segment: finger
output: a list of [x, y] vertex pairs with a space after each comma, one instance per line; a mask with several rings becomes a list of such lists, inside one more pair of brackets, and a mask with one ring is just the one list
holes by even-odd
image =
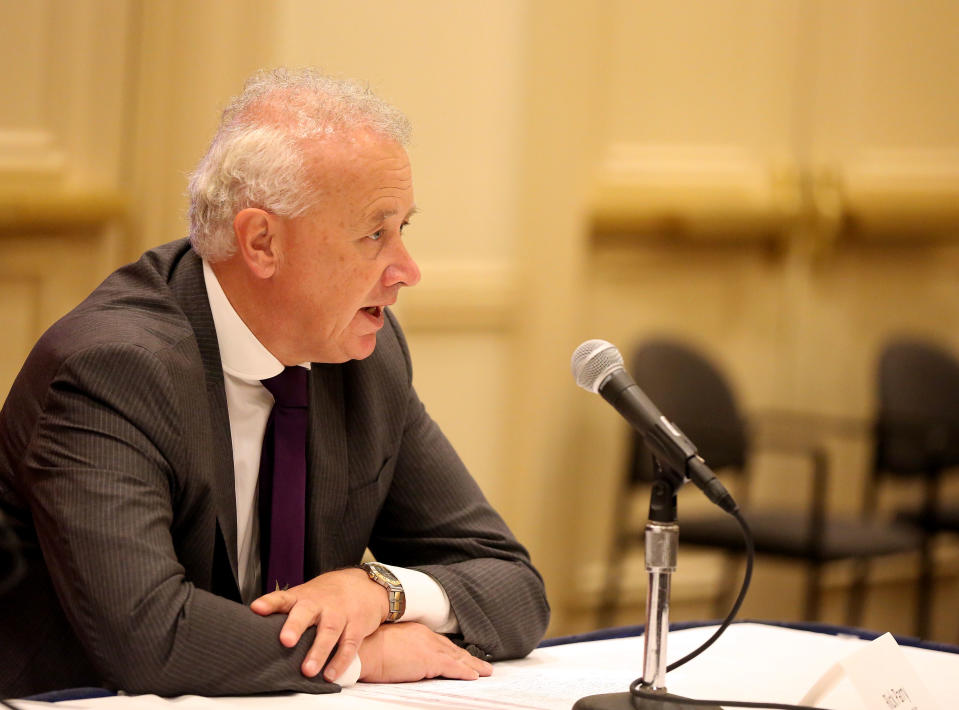
[[269, 615], [275, 613], [284, 613], [289, 612], [296, 602], [296, 597], [288, 592], [284, 590], [282, 591], [276, 591], [262, 596], [253, 601], [250, 606], [253, 611], [261, 615]]
[[493, 668], [491, 664], [471, 654], [466, 650], [452, 644], [450, 657], [474, 670], [481, 676], [486, 677], [492, 674]]
[[439, 669], [439, 675], [445, 678], [460, 680], [475, 680], [480, 677], [480, 673], [461, 658], [452, 658], [443, 654]]
[[[333, 682], [343, 674], [350, 666], [358, 652], [363, 640], [362, 635], [356, 634], [351, 627], [347, 626], [339, 638], [335, 652], [326, 666], [324, 673], [326, 680]], [[325, 657], [317, 659], [321, 664]], [[309, 656], [314, 654], [312, 648]]]
[[493, 666], [489, 663], [483, 660], [470, 655], [467, 664], [479, 673], [480, 677], [487, 677], [493, 674]]
[[340, 615], [327, 611], [322, 616], [316, 626], [316, 634], [314, 641], [301, 666], [301, 670], [304, 675], [311, 678], [316, 676], [322, 668], [333, 648], [339, 640], [345, 624], [345, 619]]
[[306, 629], [317, 623], [322, 612], [314, 604], [304, 601], [300, 601], [291, 608], [281, 629], [279, 637], [283, 645], [291, 648], [297, 644]]

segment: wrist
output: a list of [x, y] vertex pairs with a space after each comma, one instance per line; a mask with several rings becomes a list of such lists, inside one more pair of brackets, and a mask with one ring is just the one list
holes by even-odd
[[384, 605], [382, 618], [383, 622], [394, 622], [402, 618], [406, 607], [406, 598], [402, 584], [389, 568], [376, 562], [367, 562], [360, 565], [361, 569], [367, 574], [370, 581], [380, 586], [383, 590]]

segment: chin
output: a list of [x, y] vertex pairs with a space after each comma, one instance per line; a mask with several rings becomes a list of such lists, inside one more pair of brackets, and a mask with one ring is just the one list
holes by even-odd
[[337, 364], [355, 360], [362, 360], [370, 356], [374, 351], [377, 341], [376, 333], [372, 333], [328, 342], [315, 348], [310, 359], [312, 362]]
[[348, 359], [357, 360], [362, 360], [370, 356], [374, 351], [376, 344], [376, 334], [372, 334], [361, 338], [355, 343], [354, 343], [346, 350], [348, 354]]

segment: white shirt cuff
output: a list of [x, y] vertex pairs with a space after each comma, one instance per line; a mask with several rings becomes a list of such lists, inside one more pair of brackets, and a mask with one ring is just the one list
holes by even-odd
[[439, 583], [430, 576], [420, 571], [389, 565], [384, 565], [398, 578], [403, 587], [406, 600], [406, 609], [400, 621], [415, 621], [423, 624], [434, 632], [443, 634], [458, 633], [460, 628], [445, 591]]
[[344, 673], [338, 678], [334, 682], [343, 687], [347, 687], [355, 685], [358, 680], [362, 670], [361, 662], [358, 654], [353, 660]]

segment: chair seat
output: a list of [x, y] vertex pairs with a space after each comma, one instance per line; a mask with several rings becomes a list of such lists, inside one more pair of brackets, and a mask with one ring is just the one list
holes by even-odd
[[935, 511], [931, 517], [924, 515], [921, 511], [913, 510], [906, 510], [898, 512], [896, 516], [896, 521], [918, 527], [932, 533], [950, 531], [959, 533], [959, 508], [944, 508]]
[[[788, 510], [751, 513], [747, 511], [744, 515], [752, 531], [757, 553], [807, 559], [822, 562], [914, 551], [919, 544], [920, 534], [915, 528], [904, 524], [872, 523], [851, 518], [846, 519], [834, 517], [828, 518], [819, 548], [815, 549], [811, 538], [808, 516]], [[731, 550], [743, 550], [744, 542], [740, 527], [731, 515], [680, 518], [680, 542], [693, 545], [705, 545]]]

